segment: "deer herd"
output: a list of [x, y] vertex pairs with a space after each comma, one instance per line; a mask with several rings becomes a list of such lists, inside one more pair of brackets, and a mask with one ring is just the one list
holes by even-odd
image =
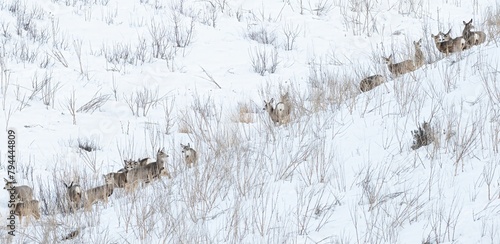
[[[438, 51], [447, 55], [463, 51], [470, 48], [475, 45], [480, 45], [486, 41], [486, 34], [481, 31], [473, 31], [472, 19], [468, 22], [463, 21], [464, 27], [461, 36], [454, 38], [450, 36], [451, 28], [446, 34], [440, 31], [437, 35], [431, 34], [431, 38], [433, 38], [436, 47]], [[413, 42], [415, 49], [415, 54], [413, 58], [397, 63], [393, 63], [392, 53], [389, 57], [382, 57], [388, 67], [388, 69], [392, 75], [397, 76], [417, 70], [425, 64], [425, 58], [421, 49], [421, 40]], [[362, 92], [368, 91], [385, 82], [385, 78], [381, 75], [372, 75], [361, 80], [359, 87]]]
[[[85, 211], [91, 210], [92, 205], [98, 202], [107, 203], [115, 188], [124, 188], [125, 192], [129, 193], [134, 191], [140, 183], [148, 183], [163, 176], [172, 177], [164, 165], [168, 156], [163, 149], [157, 151], [156, 162], [149, 158], [140, 159], [136, 161], [132, 160], [124, 160], [124, 168], [104, 175], [105, 184], [85, 190], [78, 184], [71, 182], [68, 186], [65, 182], [70, 213], [75, 211], [83, 206]], [[463, 21], [464, 29], [460, 37], [452, 38], [449, 31], [445, 33], [440, 32], [436, 35], [431, 35], [439, 52], [447, 54], [463, 51], [474, 45], [479, 45], [485, 42], [486, 36], [483, 31], [470, 31], [474, 28], [472, 19], [468, 22]], [[29, 222], [31, 215], [36, 219], [40, 218], [39, 204], [38, 200], [33, 199], [33, 189], [26, 185], [14, 186], [14, 182], [4, 179], [6, 183], [4, 189], [8, 189], [10, 193], [11, 213], [18, 216], [21, 224], [23, 216], [27, 217]], [[394, 64], [392, 54], [388, 58], [383, 57], [391, 74], [397, 76], [417, 70], [424, 65], [425, 59], [421, 47], [421, 40], [413, 42], [415, 53], [414, 58]], [[274, 106], [274, 97], [268, 102], [264, 101], [264, 109], [269, 115], [272, 122], [277, 125], [282, 125], [290, 122], [290, 114], [292, 107], [288, 92], [280, 97], [280, 101]], [[384, 83], [386, 79], [381, 75], [374, 75], [365, 78], [360, 83], [360, 91], [366, 92]], [[185, 162], [188, 167], [194, 166], [198, 159], [198, 153], [188, 144], [181, 144], [182, 152]]]
[[[69, 184], [63, 183], [66, 189], [66, 197], [68, 201], [68, 208], [71, 213], [83, 207], [85, 211], [90, 211], [95, 203], [100, 202], [107, 204], [109, 198], [113, 193], [115, 188], [123, 188], [127, 194], [136, 190], [137, 186], [142, 183], [147, 184], [154, 180], [164, 176], [172, 178], [165, 166], [168, 156], [163, 149], [157, 151], [156, 162], [149, 158], [139, 159], [138, 161], [130, 160], [124, 160], [124, 167], [116, 172], [113, 172], [103, 175], [105, 184], [85, 190], [77, 183], [73, 182]], [[5, 184], [4, 189], [8, 190], [10, 195], [9, 207], [12, 215], [18, 215], [20, 224], [22, 224], [22, 218], [25, 217], [30, 221], [31, 216], [38, 220], [40, 217], [40, 209], [38, 200], [33, 199], [33, 190], [30, 186], [22, 185], [14, 186], [15, 182], [4, 178]], [[183, 157], [186, 164], [190, 167], [194, 166], [198, 159], [197, 152], [189, 144], [185, 145], [181, 144]]]

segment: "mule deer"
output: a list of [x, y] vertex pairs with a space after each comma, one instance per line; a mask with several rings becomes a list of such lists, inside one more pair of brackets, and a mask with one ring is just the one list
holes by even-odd
[[385, 82], [385, 78], [381, 75], [373, 75], [363, 79], [360, 83], [360, 89], [362, 92], [366, 92], [384, 83]]
[[135, 189], [138, 183], [141, 181], [148, 183], [155, 178], [157, 178], [161, 175], [164, 168], [165, 161], [168, 156], [163, 149], [157, 151], [157, 162], [150, 163], [144, 166], [140, 166], [132, 169], [128, 171], [126, 176], [127, 178], [127, 190]]
[[111, 178], [113, 179], [114, 187], [119, 188], [123, 188], [126, 186], [127, 182], [127, 172], [113, 172], [105, 175], [106, 182], [111, 180]]
[[28, 224], [30, 221], [30, 217], [33, 216], [37, 221], [40, 217], [39, 206], [39, 201], [37, 200], [22, 200], [21, 196], [17, 194], [15, 194], [13, 199], [10, 200], [8, 205], [11, 210], [16, 215], [19, 217], [20, 224], [22, 225], [22, 219], [25, 215], [28, 219]]
[[461, 51], [465, 50], [471, 47], [467, 42], [467, 41], [463, 36], [459, 36], [455, 38], [451, 37], [450, 31], [451, 33], [451, 27], [450, 29], [447, 33], [443, 33], [443, 37], [444, 41], [452, 41], [456, 46], [461, 47]]
[[74, 211], [75, 208], [80, 206], [81, 201], [81, 197], [82, 191], [80, 185], [76, 184], [74, 184], [73, 180], [68, 186], [65, 182], [64, 184], [67, 189], [67, 196], [70, 202], [70, 211]]
[[130, 160], [124, 160], [124, 168], [119, 170], [118, 172], [120, 173], [125, 172], [134, 168], [147, 165], [148, 164], [153, 162], [151, 158], [144, 158], [142, 159], [138, 159], [138, 161]]
[[138, 163], [136, 161], [132, 160], [124, 160], [123, 168], [117, 171], [120, 173], [125, 172], [126, 172], [134, 168], [138, 167]]
[[397, 63], [393, 63], [392, 54], [387, 58], [383, 57], [382, 57], [387, 64], [389, 70], [393, 75], [397, 76], [410, 72], [414, 71], [416, 69], [413, 60], [407, 60]]
[[181, 143], [182, 151], [182, 153], [184, 156], [185, 163], [190, 167], [196, 164], [198, 157], [197, 153], [194, 149], [190, 147], [190, 143], [189, 143], [186, 145], [185, 145]]
[[144, 166], [150, 163], [155, 162], [150, 158], [144, 158], [142, 159], [138, 159], [138, 161], [137, 161], [139, 166]]
[[290, 109], [286, 103], [282, 102], [277, 103], [275, 107], [273, 105], [274, 101], [274, 97], [268, 102], [264, 101], [265, 105], [263, 110], [267, 111], [271, 119], [275, 124], [279, 124], [279, 125], [287, 123], [289, 119], [290, 113]]
[[106, 205], [108, 201], [108, 197], [112, 195], [114, 188], [114, 178], [107, 178], [104, 174], [105, 181], [105, 185], [100, 186], [89, 189], [85, 191], [85, 209], [86, 211], [90, 210], [93, 204], [99, 201], [103, 201]]
[[8, 181], [8, 180], [4, 178], [5, 184], [4, 189], [8, 190], [10, 194], [19, 197], [21, 201], [25, 201], [32, 200], [33, 198], [33, 191], [31, 187], [24, 185], [19, 186], [15, 186], [16, 182], [14, 181]]
[[[436, 36], [432, 34], [431, 35], [431, 36], [434, 40], [437, 49], [441, 52], [446, 54], [447, 55], [451, 53], [460, 52], [466, 49], [467, 45], [465, 39], [462, 37], [452, 38], [450, 34], [451, 30], [451, 28], [446, 34], [441, 32], [441, 30]], [[442, 36], [442, 41], [441, 39]]]
[[425, 58], [423, 53], [421, 49], [421, 43], [422, 39], [421, 39], [417, 41], [413, 41], [413, 42], [415, 49], [415, 54], [414, 61], [415, 69], [417, 69], [421, 67], [425, 64]]
[[468, 22], [462, 21], [465, 26], [463, 30], [462, 35], [465, 39], [466, 40], [468, 45], [471, 46], [475, 45], [479, 45], [485, 42], [486, 38], [486, 34], [482, 31], [471, 31], [474, 27], [472, 24], [473, 19], [472, 19]]
[[166, 160], [169, 156], [164, 152], [164, 148], [160, 149], [157, 152], [157, 158], [156, 162], [152, 162], [142, 167], [147, 170], [148, 174], [148, 179], [145, 183], [149, 183], [152, 179], [157, 178], [162, 174], [162, 170], [167, 169], [163, 166], [165, 166], [165, 162]]

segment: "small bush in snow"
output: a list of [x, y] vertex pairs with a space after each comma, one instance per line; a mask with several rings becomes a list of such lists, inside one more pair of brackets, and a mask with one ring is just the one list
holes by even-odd
[[250, 39], [262, 44], [272, 44], [274, 47], [277, 39], [275, 32], [271, 32], [267, 30], [264, 26], [255, 27], [255, 25], [250, 25], [246, 28], [248, 29], [247, 37]]
[[273, 49], [269, 51], [268, 48], [264, 47], [259, 48], [259, 47], [254, 50], [249, 52], [254, 72], [258, 73], [262, 76], [263, 76], [267, 73], [275, 73], [277, 68], [278, 63], [278, 52], [275, 47]]
[[424, 121], [422, 125], [418, 127], [418, 129], [411, 132], [414, 139], [413, 144], [411, 147], [414, 151], [415, 150], [423, 146], [426, 146], [430, 144], [434, 141], [434, 133], [429, 123]]
[[85, 151], [90, 152], [95, 151], [100, 149], [100, 146], [98, 145], [98, 141], [92, 138], [79, 138], [77, 139], [78, 147], [79, 148]]
[[497, 45], [500, 38], [500, 5], [496, 5], [498, 6], [494, 9], [492, 8], [488, 8], [485, 21], [487, 30], [487, 32], [489, 35], [490, 40], [493, 40]]
[[292, 23], [288, 23], [284, 25], [282, 29], [283, 33], [285, 36], [285, 41], [283, 45], [285, 50], [288, 51], [293, 50], [295, 46], [296, 38], [300, 35], [301, 31], [300, 26], [297, 25], [293, 25]]

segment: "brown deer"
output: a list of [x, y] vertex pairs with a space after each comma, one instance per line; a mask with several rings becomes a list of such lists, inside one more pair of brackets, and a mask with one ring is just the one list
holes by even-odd
[[185, 145], [181, 143], [182, 151], [182, 153], [184, 156], [185, 163], [190, 167], [196, 164], [198, 157], [197, 153], [194, 149], [190, 147], [190, 143], [189, 143], [186, 145]]
[[114, 179], [112, 178], [107, 178], [104, 174], [105, 182], [106, 180], [105, 185], [103, 185], [86, 190], [85, 193], [86, 200], [84, 205], [86, 211], [91, 210], [92, 205], [97, 202], [100, 201], [104, 202], [107, 206], [108, 198], [113, 194], [114, 186]]
[[451, 30], [451, 28], [447, 33], [443, 33], [440, 31], [436, 36], [432, 34], [431, 35], [431, 36], [434, 40], [437, 49], [441, 52], [446, 54], [447, 55], [451, 53], [461, 52], [467, 48], [467, 44], [466, 40], [462, 37], [452, 38], [450, 34]]
[[140, 166], [132, 169], [127, 172], [127, 187], [126, 185], [127, 191], [132, 190], [136, 188], [138, 183], [142, 181], [143, 182], [148, 183], [154, 179], [160, 177], [160, 175], [166, 174], [170, 177], [168, 173], [165, 173], [165, 167], [164, 169], [166, 159], [168, 156], [163, 149], [157, 151], [157, 158], [156, 162], [150, 163], [144, 166]]
[[397, 63], [393, 63], [393, 59], [392, 54], [388, 57], [382, 57], [388, 66], [389, 71], [394, 75], [397, 76], [414, 71], [416, 69], [414, 63], [414, 61], [410, 59]]
[[125, 172], [132, 169], [137, 167], [144, 166], [152, 162], [153, 162], [151, 158], [144, 158], [142, 159], [138, 159], [138, 161], [130, 160], [124, 160], [124, 168], [123, 168], [117, 171], [120, 173]]
[[31, 187], [25, 185], [15, 186], [16, 182], [14, 181], [8, 181], [8, 180], [4, 178], [5, 184], [4, 189], [8, 190], [11, 195], [15, 195], [20, 198], [21, 201], [25, 201], [32, 200], [33, 198], [33, 191]]
[[15, 194], [13, 199], [10, 200], [8, 205], [12, 212], [19, 217], [20, 224], [22, 225], [22, 220], [23, 216], [27, 217], [28, 219], [28, 224], [30, 221], [30, 217], [33, 216], [37, 221], [40, 217], [40, 213], [39, 202], [38, 200], [22, 200], [21, 196], [17, 194]]
[[422, 39], [421, 39], [417, 41], [413, 41], [413, 42], [415, 49], [415, 54], [414, 61], [415, 69], [417, 69], [421, 67], [425, 64], [425, 58], [423, 53], [421, 49], [421, 45]]
[[363, 79], [360, 83], [360, 89], [362, 92], [366, 92], [384, 83], [385, 82], [385, 78], [381, 75], [373, 75]]
[[81, 201], [81, 197], [82, 191], [80, 185], [76, 184], [74, 184], [73, 180], [68, 186], [65, 182], [64, 184], [67, 189], [67, 196], [70, 203], [70, 211], [73, 212], [76, 208], [80, 206]]
[[465, 39], [466, 40], [468, 45], [471, 46], [475, 45], [479, 45], [485, 42], [486, 40], [486, 34], [482, 31], [473, 31], [471, 30], [475, 27], [472, 24], [473, 19], [472, 19], [468, 22], [463, 21], [464, 26], [465, 25], [463, 30], [462, 35]]
[[113, 180], [114, 186], [116, 188], [125, 188], [125, 187], [127, 183], [127, 172], [112, 172], [105, 175], [105, 177], [106, 181], [110, 181], [112, 177]]
[[272, 121], [276, 124], [280, 125], [289, 122], [290, 114], [290, 109], [287, 104], [283, 102], [279, 102], [275, 107], [273, 105], [274, 101], [274, 97], [268, 102], [264, 101], [265, 105], [263, 110], [267, 111]]

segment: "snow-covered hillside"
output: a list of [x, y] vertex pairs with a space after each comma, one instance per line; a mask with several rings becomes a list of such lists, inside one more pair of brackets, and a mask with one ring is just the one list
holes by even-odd
[[[15, 236], [9, 235], [8, 191], [0, 190], [0, 243], [60, 243], [70, 232], [75, 234], [70, 243], [500, 243], [500, 70], [500, 3], [494, 0], [84, 0], [2, 0], [0, 4], [0, 70], [1, 130], [16, 132], [16, 171], [9, 173], [8, 134], [2, 132], [0, 142], [0, 178], [15, 177], [19, 184], [31, 186], [40, 205], [41, 219], [15, 226]], [[130, 193], [116, 188], [106, 204], [97, 202], [90, 211], [68, 212], [65, 183], [76, 182], [86, 189], [104, 184], [103, 175], [123, 168], [123, 160], [152, 157], [162, 148], [170, 155], [165, 166], [173, 178], [163, 177]], [[487, 33], [486, 43], [447, 56], [438, 51], [431, 35], [450, 30], [453, 37], [461, 36], [464, 24], [472, 19], [475, 29]], [[413, 42], [420, 40], [426, 63], [415, 71], [395, 77], [381, 58], [392, 54], [395, 62], [413, 59], [415, 52]], [[292, 105], [291, 122], [276, 126], [263, 107], [273, 97], [276, 103], [287, 91]], [[384, 76], [387, 82], [363, 94], [358, 85], [363, 78], [377, 74]], [[199, 153], [195, 167], [186, 166], [180, 143], [189, 144]], [[414, 140], [420, 127], [427, 140], [419, 145]]]

